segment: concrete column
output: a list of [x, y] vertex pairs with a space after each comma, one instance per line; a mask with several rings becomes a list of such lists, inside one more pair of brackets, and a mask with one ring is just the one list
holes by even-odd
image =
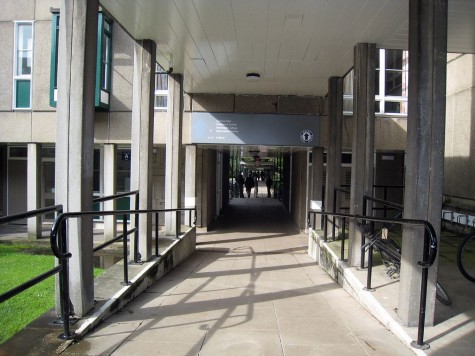
[[[61, 8], [58, 66], [58, 89], [57, 114], [55, 196], [56, 204], [62, 204], [65, 212], [92, 211], [93, 181], [93, 127], [95, 114], [94, 101], [98, 0], [61, 0]], [[70, 259], [70, 284], [71, 300], [76, 315], [80, 317], [86, 314], [94, 305], [93, 264], [93, 245], [92, 216], [91, 218], [69, 219], [67, 227], [69, 252], [73, 255]]]
[[[405, 188], [404, 218], [427, 220], [433, 225], [438, 236], [440, 235], [440, 218], [442, 203], [444, 168], [445, 119], [447, 31], [447, 1], [411, 0], [409, 6], [409, 101]], [[411, 326], [417, 325], [419, 306], [421, 275], [421, 269], [416, 263], [422, 260], [424, 241], [423, 229], [407, 227], [403, 231], [402, 262], [399, 295], [398, 315], [405, 324]], [[435, 293], [435, 284], [437, 277], [437, 262], [429, 269], [429, 284], [426, 309], [426, 324], [432, 325], [434, 321]]]
[[[171, 209], [180, 208], [181, 202], [181, 163], [182, 141], [183, 105], [183, 76], [180, 74], [169, 75], [169, 93], [171, 97], [169, 101], [167, 120], [166, 151], [165, 197], [165, 209]], [[165, 216], [165, 230], [167, 235], [175, 235], [177, 226], [181, 223], [179, 217], [176, 213], [167, 213]]]
[[197, 216], [197, 220], [196, 224], [199, 228], [205, 226], [204, 222], [206, 217], [206, 210], [204, 206], [206, 202], [204, 197], [205, 183], [203, 177], [204, 172], [203, 169], [203, 160], [204, 162], [203, 155], [204, 148], [196, 147], [196, 198]]
[[[42, 144], [28, 143], [27, 172], [27, 211], [34, 210], [41, 208], [42, 166]], [[35, 240], [42, 237], [42, 224], [43, 216], [38, 216], [33, 218], [28, 219], [28, 239]]]
[[[334, 189], [341, 187], [341, 167], [342, 145], [343, 110], [343, 78], [339, 77], [331, 77], [329, 80], [329, 92], [328, 101], [329, 99], [328, 126], [328, 137], [327, 160], [326, 172], [325, 199], [324, 206], [326, 212], [333, 212]], [[328, 217], [328, 233], [332, 234], [332, 224], [333, 218]]]
[[[116, 184], [116, 172], [117, 168], [116, 159], [116, 154], [117, 150], [115, 144], [104, 144], [104, 165], [103, 169], [104, 175], [104, 195], [107, 196], [114, 195], [117, 193]], [[104, 236], [106, 241], [112, 239], [116, 237], [117, 227], [116, 220], [116, 216], [104, 216]], [[104, 202], [104, 210], [108, 211], [116, 209], [116, 200], [112, 200]]]
[[[139, 190], [139, 202], [138, 206], [140, 210], [152, 209], [152, 195], [153, 187], [152, 183], [153, 175], [153, 140], [154, 118], [153, 102], [154, 90], [154, 81], [156, 57], [156, 45], [154, 41], [148, 40], [135, 41], [134, 50], [134, 66], [133, 89], [132, 117], [131, 178], [131, 190]], [[140, 214], [139, 219], [139, 242], [138, 247], [141, 261], [149, 260], [152, 256], [152, 216], [148, 214]]]
[[[355, 46], [354, 57], [354, 71], [355, 75], [354, 86], [354, 103], [352, 161], [351, 182], [350, 214], [363, 214], [363, 195], [372, 195], [373, 184], [374, 148], [374, 113], [375, 91], [374, 85], [375, 73], [375, 58], [376, 48], [374, 44], [359, 43]], [[361, 255], [362, 233], [351, 219], [349, 234], [349, 262], [351, 266], [356, 266], [360, 265]]]
[[[311, 191], [310, 192], [311, 200], [320, 202], [320, 207], [323, 203], [323, 190], [322, 192], [323, 184], [324, 156], [324, 149], [321, 147], [316, 147], [312, 149], [312, 171], [311, 175], [312, 179]], [[320, 229], [322, 228], [320, 215], [316, 215], [315, 229]], [[313, 206], [310, 206], [311, 211]]]
[[[196, 208], [196, 169], [197, 151], [197, 147], [194, 145], [187, 145], [185, 152], [185, 208]], [[185, 215], [185, 219], [184, 223], [188, 224], [190, 220], [190, 213], [187, 212]], [[193, 224], [194, 215], [195, 214], [191, 214], [191, 221]]]

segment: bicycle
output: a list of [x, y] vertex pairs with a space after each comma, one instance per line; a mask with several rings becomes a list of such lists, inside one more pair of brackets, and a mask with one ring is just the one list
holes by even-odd
[[459, 246], [457, 252], [457, 265], [462, 275], [471, 282], [475, 282], [475, 234], [471, 234], [466, 236]]
[[[388, 233], [389, 229], [385, 226], [380, 230], [374, 233], [371, 233], [367, 226], [357, 219], [356, 224], [362, 231], [369, 241], [362, 246], [362, 250], [366, 252], [371, 245], [380, 255], [383, 263], [387, 269], [386, 274], [392, 278], [397, 278], [399, 277], [401, 262], [401, 248], [398, 242], [394, 239], [390, 237]], [[436, 284], [436, 299], [444, 305], [448, 306], [452, 303], [448, 294], [438, 281]], [[475, 238], [473, 241], [473, 246], [475, 249]]]

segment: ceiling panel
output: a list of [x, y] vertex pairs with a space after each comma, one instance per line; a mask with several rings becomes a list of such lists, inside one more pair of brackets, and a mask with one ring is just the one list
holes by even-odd
[[[164, 69], [173, 66], [175, 73], [184, 73], [184, 83], [186, 92], [286, 95], [325, 95], [327, 91], [327, 78], [331, 76], [343, 76], [352, 66], [354, 45], [360, 42], [371, 42], [382, 48], [407, 48], [408, 30], [408, 0], [134, 0], [102, 0], [101, 4], [135, 39], [151, 39], [157, 42], [157, 59]], [[475, 53], [475, 0], [449, 0], [448, 51], [461, 52]], [[261, 82], [249, 83], [245, 78], [247, 72], [257, 72], [261, 74]]]

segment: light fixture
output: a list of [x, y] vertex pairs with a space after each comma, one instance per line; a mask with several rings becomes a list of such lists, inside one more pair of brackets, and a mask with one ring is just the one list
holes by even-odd
[[253, 82], [261, 80], [260, 79], [260, 74], [258, 73], [254, 73], [254, 72], [252, 73], [247, 73], [246, 76], [246, 80], [249, 81]]

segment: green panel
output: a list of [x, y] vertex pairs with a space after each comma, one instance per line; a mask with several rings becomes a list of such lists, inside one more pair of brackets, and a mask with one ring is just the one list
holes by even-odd
[[[130, 197], [122, 197], [124, 198], [117, 199], [116, 206], [116, 210], [131, 210], [130, 205]], [[117, 221], [122, 221], [122, 215], [118, 215], [117, 217]], [[127, 219], [130, 220], [130, 214], [127, 214]]]
[[15, 107], [18, 108], [30, 108], [30, 90], [31, 84], [30, 80], [17, 80], [16, 83], [16, 102]]
[[59, 13], [53, 13], [52, 22], [52, 39], [51, 52], [50, 75], [50, 106], [56, 107], [56, 101], [54, 95], [55, 90], [57, 87], [57, 80], [58, 58], [58, 51], [59, 29]]

